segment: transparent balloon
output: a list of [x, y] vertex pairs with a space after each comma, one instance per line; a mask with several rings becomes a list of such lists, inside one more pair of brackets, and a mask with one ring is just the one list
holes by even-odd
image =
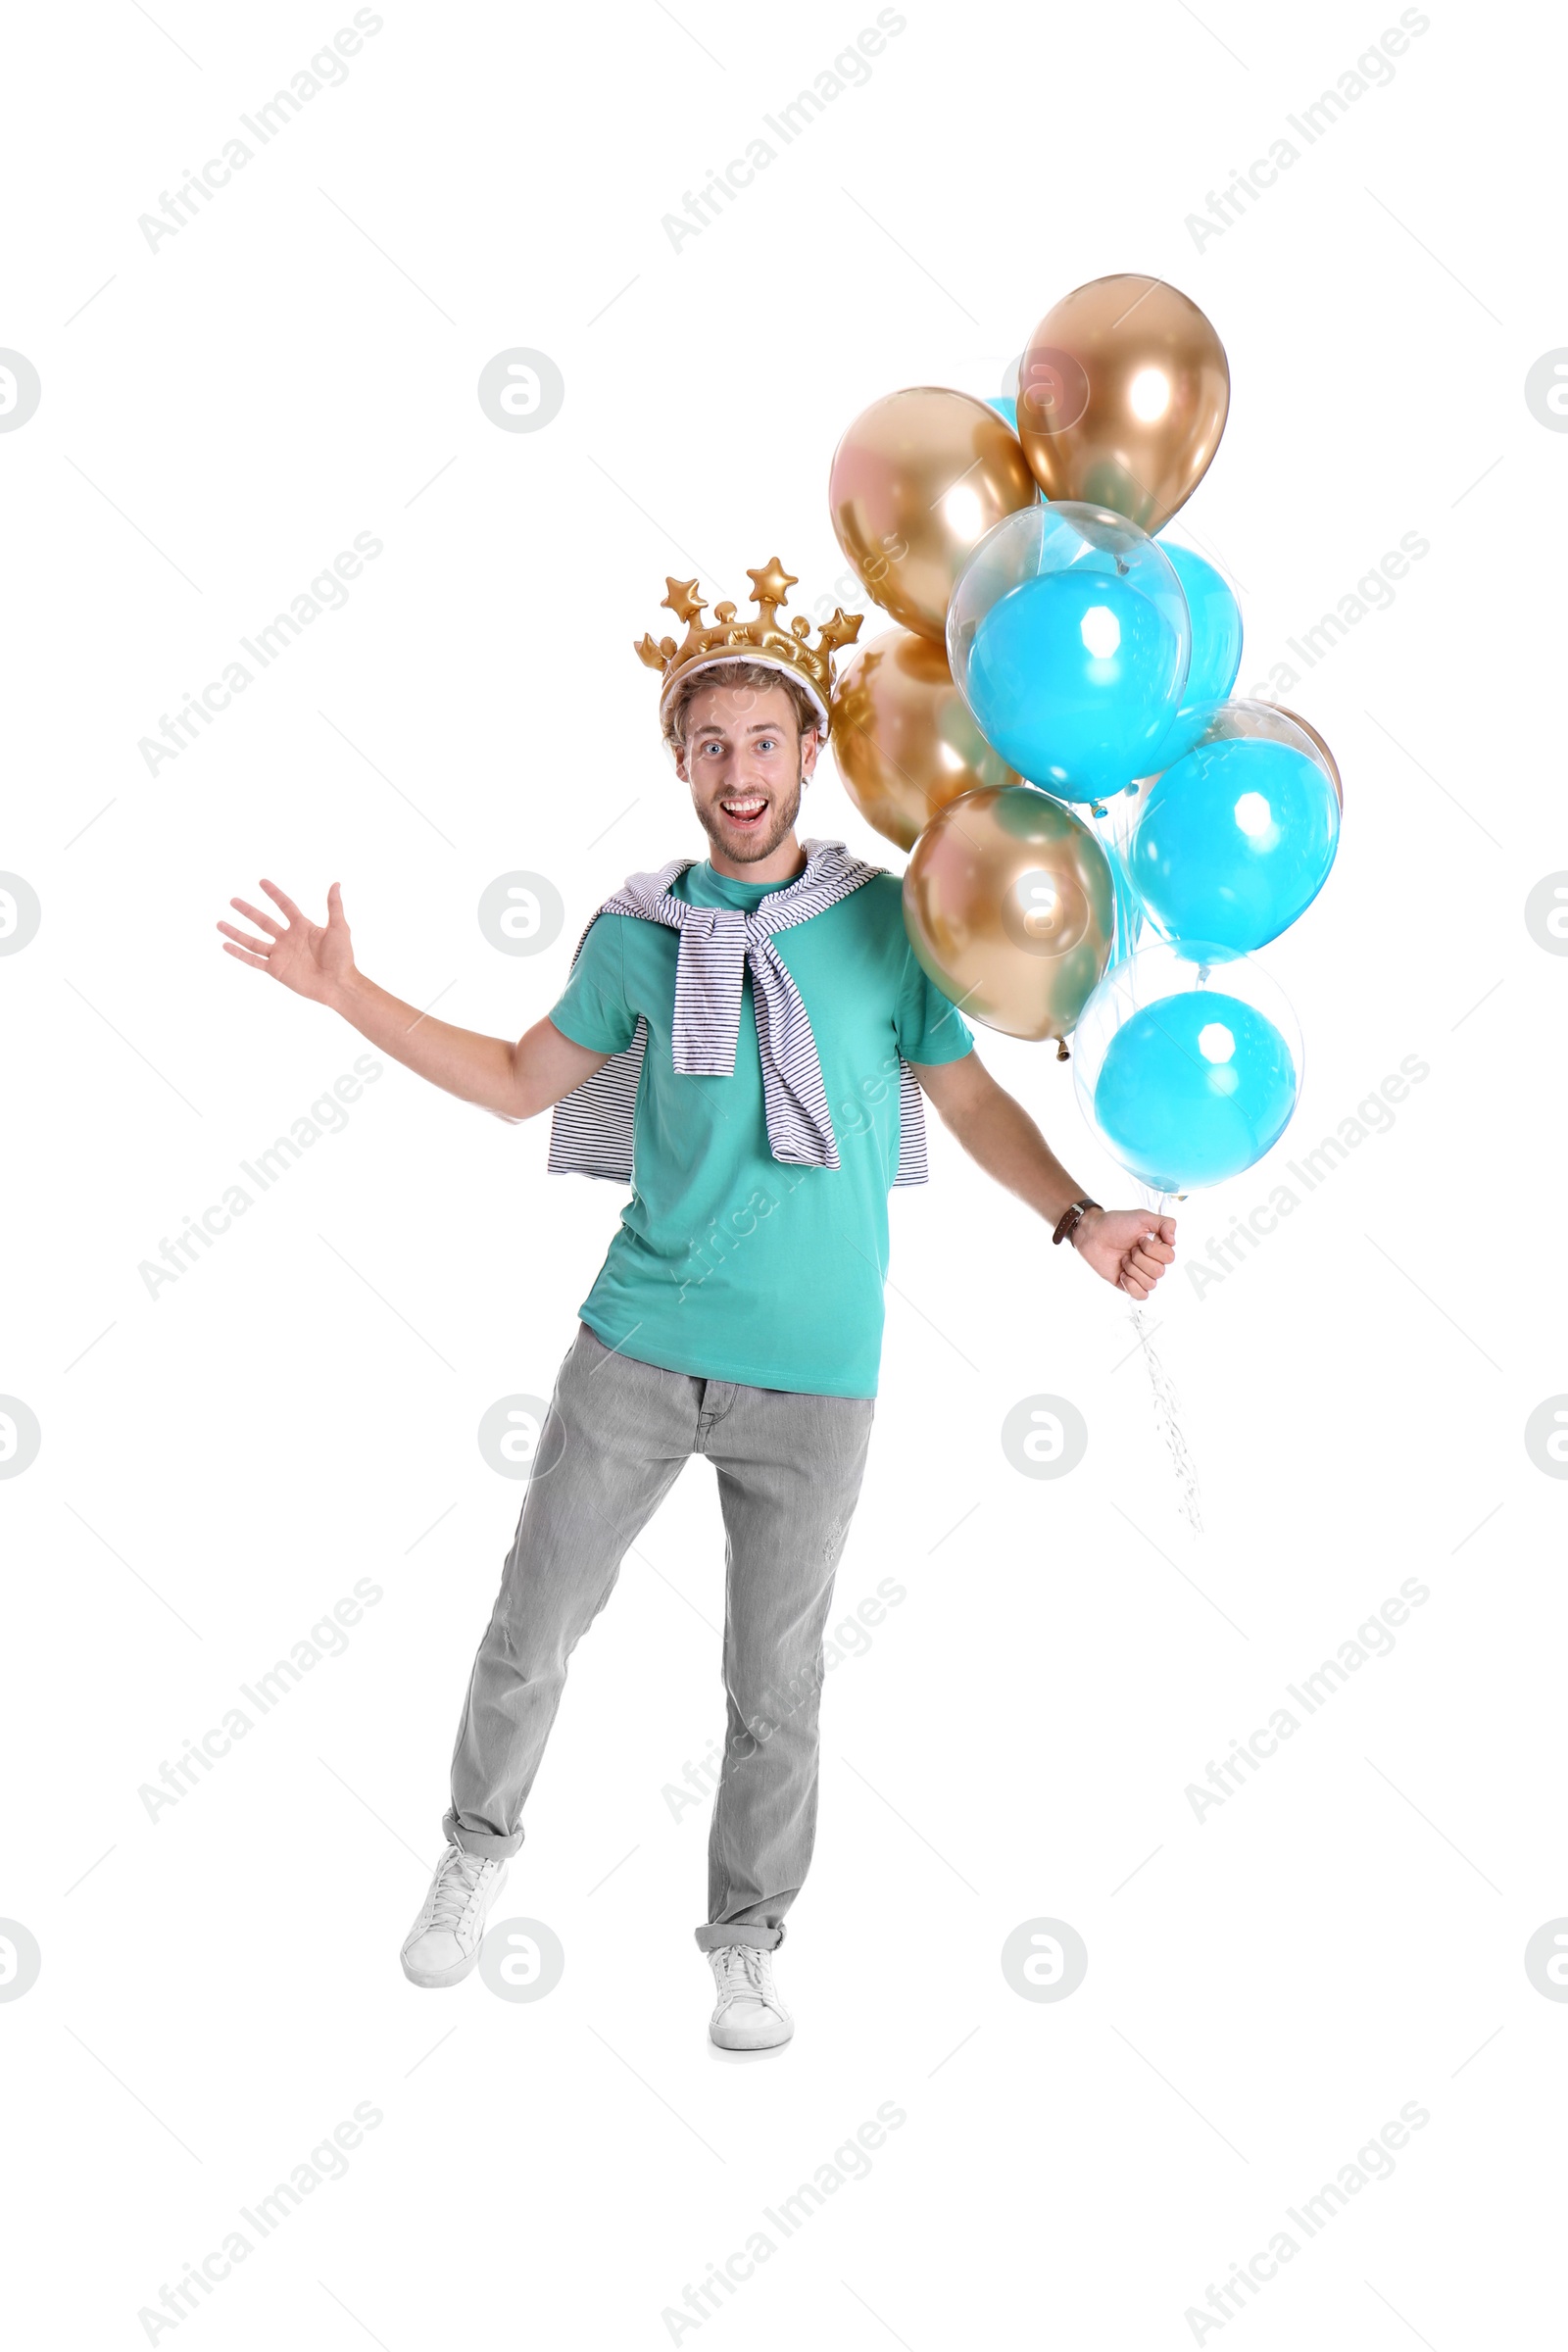
[[1279, 706], [1264, 702], [1254, 707], [1265, 710], [1276, 710], [1302, 731], [1316, 751], [1328, 773], [1343, 814], [1344, 801], [1343, 781], [1335, 755], [1315, 725], [1299, 713]]
[[1340, 833], [1340, 803], [1327, 747], [1290, 714], [1272, 705], [1244, 701], [1208, 705], [1193, 713], [1191, 744], [1158, 777], [1120, 804], [1135, 813], [1125, 852], [1128, 873], [1150, 919], [1168, 940], [1200, 940], [1225, 956], [1259, 949], [1287, 929], [1315, 898], [1333, 865]]
[[954, 677], [988, 741], [1019, 774], [1061, 799], [1099, 806], [1150, 769], [1181, 703], [1191, 659], [1191, 620], [1179, 578], [1164, 551], [1134, 523], [1107, 509], [1065, 502], [1023, 509], [1003, 517], [976, 546], [956, 583], [948, 611], [947, 646]]
[[1212, 956], [1201, 944], [1153, 942], [1110, 968], [1086, 1004], [1074, 1035], [1075, 1087], [1085, 1115], [1110, 1155], [1152, 1195], [1178, 1196], [1218, 1184], [1251, 1166], [1279, 1140], [1294, 1113], [1303, 1071], [1303, 1048], [1297, 1018], [1277, 981], [1248, 956]]

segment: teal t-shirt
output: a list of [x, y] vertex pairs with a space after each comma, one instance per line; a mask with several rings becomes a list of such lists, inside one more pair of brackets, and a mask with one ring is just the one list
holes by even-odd
[[[645, 918], [606, 914], [593, 921], [564, 991], [548, 1017], [567, 1037], [590, 1050], [615, 1054], [631, 1045], [639, 1013], [649, 1030], [636, 1100], [632, 1192], [603, 1267], [579, 1313], [604, 1343], [639, 1360], [690, 1375], [822, 1395], [872, 1398], [877, 1391], [889, 1245], [887, 1204], [900, 1151], [900, 1058], [928, 1066], [961, 1058], [973, 1046], [971, 1030], [914, 958], [903, 921], [900, 878], [883, 874], [773, 940], [810, 1017], [841, 1163], [837, 1170], [781, 1163], [769, 1152], [751, 977], [747, 970], [733, 1075], [684, 1076], [673, 1071], [672, 1025], [679, 931]], [[745, 884], [717, 874], [703, 860], [676, 880], [673, 894], [694, 906], [751, 909], [782, 884]]]

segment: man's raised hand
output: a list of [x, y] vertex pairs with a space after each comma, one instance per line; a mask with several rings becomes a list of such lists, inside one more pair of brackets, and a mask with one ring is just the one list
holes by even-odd
[[355, 978], [350, 933], [343, 913], [340, 885], [334, 882], [328, 892], [326, 925], [315, 925], [278, 887], [263, 877], [260, 886], [285, 917], [282, 922], [251, 903], [235, 898], [229, 904], [259, 928], [265, 937], [248, 934], [222, 921], [216, 926], [225, 939], [224, 952], [269, 974], [294, 992], [318, 1002], [329, 1002]]

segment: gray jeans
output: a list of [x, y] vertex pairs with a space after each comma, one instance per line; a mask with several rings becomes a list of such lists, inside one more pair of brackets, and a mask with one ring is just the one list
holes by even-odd
[[689, 1376], [625, 1358], [582, 1323], [561, 1368], [494, 1611], [475, 1659], [452, 1764], [452, 1804], [442, 1827], [467, 1852], [501, 1856], [521, 1846], [521, 1817], [563, 1692], [569, 1654], [613, 1591], [622, 1559], [694, 1452], [714, 1462], [726, 1538], [726, 1605], [722, 1670], [727, 1705], [726, 1740], [709, 1845], [709, 1918], [695, 1933], [703, 1950], [737, 1941], [774, 1947], [812, 1856], [818, 1790], [818, 1699], [823, 1674], [823, 1637], [837, 1566], [860, 1488], [875, 1401], [789, 1392]]

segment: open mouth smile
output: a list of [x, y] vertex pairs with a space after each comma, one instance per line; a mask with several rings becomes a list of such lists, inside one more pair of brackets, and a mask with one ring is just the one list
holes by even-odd
[[750, 830], [760, 824], [767, 812], [769, 805], [766, 796], [752, 794], [723, 798], [718, 804], [720, 810], [733, 825]]

